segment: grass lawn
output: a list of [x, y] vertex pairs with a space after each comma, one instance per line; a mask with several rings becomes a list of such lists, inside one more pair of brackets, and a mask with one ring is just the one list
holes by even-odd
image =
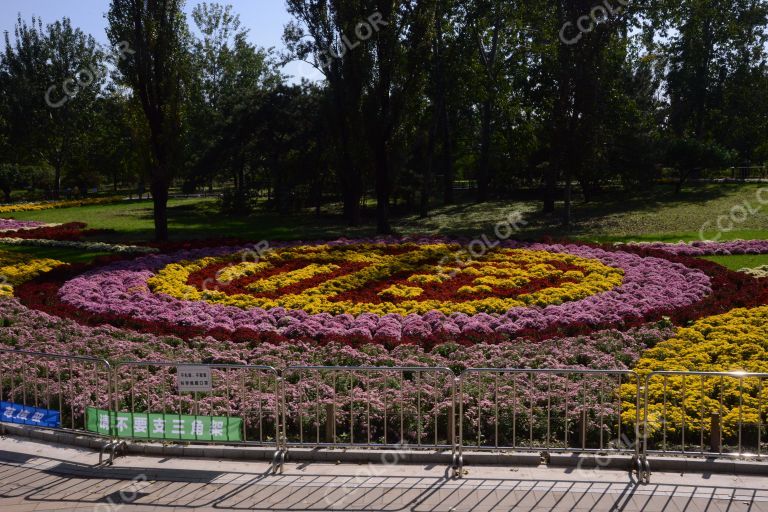
[[[761, 205], [758, 198], [768, 199], [768, 193], [762, 193], [759, 197], [760, 185], [717, 184], [687, 187], [677, 196], [669, 186], [659, 186], [651, 192], [642, 193], [630, 198], [619, 195], [614, 199], [594, 205], [578, 205], [575, 211], [576, 223], [570, 235], [580, 238], [607, 242], [622, 241], [662, 241], [666, 242], [689, 241], [705, 239], [731, 240], [736, 239], [768, 239], [768, 204]], [[719, 232], [717, 226], [721, 218], [721, 225], [731, 230]], [[739, 222], [732, 222], [730, 218], [732, 211]]]
[[[515, 236], [522, 238], [539, 238], [545, 236], [601, 242], [646, 241], [663, 241], [670, 242], [699, 240], [701, 231], [707, 238], [716, 238], [718, 218], [722, 216], [727, 220], [732, 209], [748, 209], [752, 212], [733, 224], [731, 231], [720, 233], [720, 240], [768, 238], [768, 205], [761, 205], [758, 199], [759, 185], [714, 184], [690, 186], [676, 196], [671, 186], [658, 186], [652, 191], [634, 193], [630, 196], [619, 192], [607, 193], [590, 203], [576, 202], [573, 207], [573, 226], [568, 230], [561, 227], [560, 213], [542, 215], [538, 201], [497, 201], [481, 204], [471, 202], [434, 208], [426, 220], [414, 215], [396, 216], [392, 226], [400, 234], [438, 234], [493, 238], [494, 226], [516, 212], [522, 214], [527, 225]], [[235, 237], [259, 240], [309, 240], [340, 237], [358, 237], [374, 235], [373, 208], [368, 208], [364, 226], [349, 229], [340, 218], [338, 205], [326, 208], [317, 216], [310, 210], [288, 216], [262, 210], [248, 216], [232, 217], [219, 214], [215, 199], [178, 199], [169, 201], [169, 218], [171, 235], [174, 240], [219, 237]], [[114, 234], [99, 236], [101, 241], [129, 243], [150, 240], [153, 236], [152, 203], [148, 201], [134, 201], [115, 204], [8, 214], [10, 218], [60, 223], [78, 221], [87, 223], [90, 228], [116, 230]]]
[[70, 263], [88, 263], [97, 257], [110, 254], [109, 253], [87, 252], [78, 249], [68, 248], [54, 248], [44, 247], [0, 245], [0, 251], [10, 252], [28, 255], [32, 258], [48, 258]]
[[[426, 220], [413, 216], [400, 219], [395, 227], [402, 232], [407, 233], [491, 235], [495, 224], [504, 220], [511, 212], [520, 212], [527, 224], [519, 236], [529, 238], [538, 238], [546, 236], [602, 242], [653, 241], [671, 242], [700, 240], [702, 233], [706, 239], [732, 240], [737, 239], [768, 239], [768, 204], [761, 205], [758, 198], [759, 185], [718, 184], [687, 187], [680, 195], [675, 195], [672, 186], [658, 186], [652, 191], [636, 193], [631, 197], [623, 193], [606, 194], [590, 203], [575, 202], [572, 211], [572, 228], [567, 230], [561, 226], [561, 213], [543, 215], [539, 202], [493, 202], [481, 204], [467, 204], [437, 208]], [[722, 225], [731, 230], [719, 233], [716, 226], [721, 216], [725, 216]], [[739, 221], [730, 225], [729, 216], [735, 207]], [[751, 212], [742, 220], [738, 215], [743, 209]], [[761, 193], [760, 198], [768, 199], [768, 193]], [[562, 204], [557, 204], [558, 210], [562, 212]]]
[[[169, 226], [173, 240], [234, 237], [252, 239], [314, 239], [344, 236], [361, 236], [374, 233], [371, 227], [350, 231], [337, 215], [320, 216], [296, 214], [287, 216], [265, 211], [248, 216], [232, 217], [219, 213], [215, 198], [194, 199], [173, 199], [169, 201]], [[145, 200], [103, 205], [7, 214], [3, 216], [20, 220], [34, 220], [51, 223], [84, 222], [89, 228], [116, 230], [114, 234], [99, 235], [98, 241], [121, 243], [148, 241], [153, 239], [154, 231], [151, 201]]]
[[765, 265], [768, 265], [768, 255], [733, 255], [731, 256], [708, 256], [703, 258], [714, 262], [733, 270], [739, 270], [743, 268], [753, 268]]

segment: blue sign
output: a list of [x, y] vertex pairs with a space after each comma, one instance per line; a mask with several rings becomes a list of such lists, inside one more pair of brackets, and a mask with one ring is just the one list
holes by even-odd
[[61, 424], [60, 418], [61, 416], [59, 411], [45, 409], [8, 402], [0, 401], [0, 421], [4, 422], [21, 424], [51, 428], [60, 428]]

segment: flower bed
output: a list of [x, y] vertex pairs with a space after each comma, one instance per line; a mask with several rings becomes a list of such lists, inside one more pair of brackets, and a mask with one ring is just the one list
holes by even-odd
[[65, 240], [40, 239], [32, 238], [5, 237], [7, 238], [0, 238], [0, 244], [9, 245], [39, 247], [51, 247], [77, 249], [89, 252], [107, 252], [121, 254], [147, 254], [157, 252], [157, 249], [150, 247], [115, 244], [111, 244], [100, 242], [89, 242]]
[[625, 244], [617, 244], [620, 248], [625, 246], [659, 250], [671, 254], [681, 256], [731, 255], [750, 254], [768, 254], [768, 240], [738, 240], [724, 242], [704, 241], [671, 243], [655, 242], [641, 242]]
[[[580, 245], [509, 244], [474, 263], [460, 266], [452, 279], [485, 279], [499, 295], [474, 297], [458, 294], [464, 284], [437, 283], [435, 288], [427, 280], [453, 275], [448, 265], [436, 268], [445, 251], [433, 238], [407, 245], [380, 244], [380, 249], [411, 258], [420, 253], [419, 245], [432, 246], [433, 256], [402, 273], [397, 265], [386, 268], [395, 281], [407, 282], [409, 287], [423, 289], [428, 302], [433, 294], [450, 292], [445, 301], [453, 302], [458, 311], [432, 311], [401, 314], [361, 312], [357, 315], [335, 310], [317, 313], [279, 302], [285, 298], [274, 294], [274, 275], [287, 279], [278, 286], [311, 297], [332, 288], [338, 295], [319, 297], [323, 304], [345, 303], [399, 309], [418, 303], [413, 298], [378, 295], [395, 285], [389, 277], [364, 282], [365, 297], [345, 296], [350, 290], [332, 287], [345, 282], [330, 269], [316, 267], [337, 256], [322, 247], [347, 247], [346, 257], [355, 259], [360, 245], [345, 241], [299, 248], [300, 244], [283, 247], [281, 266], [242, 276], [229, 282], [215, 283], [220, 289], [205, 289], [205, 268], [209, 267], [214, 275], [226, 269], [249, 270], [245, 267], [237, 269], [237, 253], [243, 248], [227, 247], [193, 250], [117, 262], [73, 278], [66, 274], [49, 282], [26, 286], [19, 292], [25, 304], [90, 323], [109, 323], [158, 333], [173, 332], [189, 337], [205, 334], [224, 339], [275, 341], [302, 339], [324, 342], [340, 341], [357, 346], [374, 340], [388, 346], [414, 342], [430, 347], [443, 342], [501, 341], [515, 337], [547, 338], [611, 327], [639, 325], [696, 305], [712, 294], [711, 279], [703, 272], [669, 260]], [[474, 276], [466, 269], [503, 268], [489, 263], [500, 263], [504, 254], [534, 258], [528, 268], [521, 262], [508, 263], [506, 271], [536, 267], [545, 256], [558, 265], [564, 261], [593, 267], [596, 278], [609, 283], [583, 293], [579, 287], [591, 273], [553, 265], [540, 270], [556, 280], [543, 286], [534, 279], [512, 285], [495, 283], [485, 274]], [[230, 292], [241, 291], [255, 284], [261, 288], [250, 295], [267, 308], [244, 304], [240, 307], [215, 303]], [[310, 273], [297, 283], [290, 265], [303, 250], [302, 269], [315, 264]], [[550, 305], [530, 301], [534, 290], [543, 291]], [[484, 311], [488, 302], [509, 309]], [[170, 282], [185, 283], [179, 289], [165, 288]], [[221, 266], [223, 259], [230, 258], [231, 267]], [[533, 306], [516, 306], [519, 301]], [[153, 292], [151, 288], [175, 294]], [[563, 288], [569, 296], [559, 295]], [[378, 302], [369, 302], [376, 295]]]
[[673, 330], [668, 324], [638, 327], [626, 331], [608, 330], [585, 336], [551, 339], [537, 343], [481, 343], [471, 346], [448, 343], [430, 350], [414, 345], [402, 345], [389, 350], [379, 344], [373, 343], [354, 348], [342, 343], [330, 343], [323, 345], [301, 340], [282, 344], [240, 343], [208, 337], [183, 339], [173, 335], [161, 336], [117, 328], [109, 325], [91, 327], [27, 308], [16, 299], [0, 298], [0, 345], [27, 350], [105, 358], [112, 362], [129, 360], [146, 361], [170, 360], [222, 364], [242, 364], [269, 365], [278, 368], [295, 365], [405, 366], [448, 367], [458, 373], [469, 367], [499, 367], [624, 369], [631, 367], [645, 348], [672, 336]]
[[[209, 337], [184, 340], [174, 336], [158, 336], [119, 329], [111, 326], [87, 327], [72, 321], [29, 310], [16, 300], [0, 298], [0, 346], [32, 351], [106, 358], [112, 363], [122, 361], [165, 361], [265, 365], [281, 369], [291, 366], [367, 366], [448, 367], [457, 374], [469, 367], [499, 367], [624, 369], [632, 366], [643, 349], [673, 335], [671, 326], [645, 326], [624, 332], [609, 330], [578, 337], [552, 339], [536, 343], [507, 342], [498, 344], [480, 343], [470, 347], [448, 342], [430, 350], [414, 345], [402, 345], [389, 350], [374, 342], [355, 349], [339, 342], [322, 345], [302, 340], [279, 344], [257, 343], [236, 343]], [[372, 427], [381, 430], [380, 411], [383, 397], [394, 407], [397, 403], [415, 404], [420, 397], [425, 400], [430, 382], [420, 382], [410, 377], [404, 380], [402, 388], [395, 389], [385, 374], [375, 374], [330, 402], [337, 405], [337, 421], [342, 422], [351, 404], [344, 396], [367, 396], [371, 401], [374, 412]], [[78, 380], [77, 387], [54, 379], [48, 392], [56, 395], [60, 385], [64, 391], [64, 401], [82, 409], [81, 396], [96, 396], [100, 390], [93, 388], [93, 375], [80, 373], [76, 366], [74, 374], [66, 361], [34, 362], [43, 368], [38, 374], [58, 375], [60, 370]], [[150, 395], [154, 409], [177, 410], [182, 401], [171, 392], [160, 392], [162, 382], [169, 391], [174, 387], [163, 379], [170, 377], [160, 369], [142, 373], [141, 384], [136, 384], [135, 393]], [[203, 400], [204, 407], [212, 414], [224, 414], [241, 411], [243, 405], [227, 387], [238, 388], [239, 383], [220, 378], [215, 381], [214, 396], [233, 396], [232, 400]], [[482, 410], [483, 424], [490, 425], [489, 401], [466, 403], [465, 410], [468, 417], [479, 418], [478, 409]], [[327, 380], [303, 381], [315, 391], [332, 389], [329, 375]], [[565, 393], [574, 401], [582, 389], [578, 382], [571, 380]], [[126, 387], [113, 398], [124, 404], [128, 404], [131, 396]], [[500, 400], [500, 407], [511, 411], [513, 396], [506, 394]], [[289, 406], [298, 406], [310, 393], [290, 396]], [[408, 432], [416, 430], [415, 416], [408, 413], [405, 427]], [[252, 400], [271, 400], [274, 394], [254, 392]], [[8, 376], [8, 360], [0, 360], [0, 372]], [[302, 391], [293, 381], [288, 387], [290, 393]], [[503, 424], [502, 433], [508, 436], [511, 424]], [[244, 414], [252, 414], [254, 407], [249, 407]], [[307, 411], [315, 403], [307, 403]], [[520, 410], [520, 418], [524, 418], [525, 412]], [[191, 399], [187, 395], [183, 406]], [[263, 408], [270, 411], [269, 402]]]
[[51, 209], [108, 204], [122, 201], [123, 197], [103, 197], [101, 198], [93, 198], [73, 200], [58, 201], [16, 204], [0, 205], [0, 214], [30, 211], [37, 211]]
[[20, 221], [12, 219], [4, 219], [0, 218], [0, 233], [11, 232], [35, 228], [38, 228], [44, 225], [44, 223], [33, 221]]
[[739, 270], [739, 272], [744, 273], [756, 278], [760, 279], [764, 278], [768, 278], [768, 265], [764, 265], [759, 267], [753, 268], [744, 268]]
[[24, 255], [16, 254], [0, 251], [0, 296], [4, 296], [8, 297], [13, 296], [14, 291], [13, 287], [47, 272], [65, 263], [51, 259], [31, 259]]
[[[169, 264], [147, 282], [151, 291], [184, 300], [204, 300], [214, 304], [233, 305], [244, 309], [281, 307], [310, 313], [399, 315], [422, 314], [432, 311], [446, 313], [504, 313], [512, 308], [532, 305], [545, 306], [583, 298], [619, 286], [624, 272], [598, 262], [563, 253], [509, 249], [485, 261], [471, 261], [459, 268], [441, 267], [433, 263], [447, 260], [459, 247], [446, 244], [430, 245], [303, 246], [274, 250], [257, 263], [243, 262], [240, 254]], [[219, 290], [203, 289], [205, 281], [217, 283]]]
[[700, 320], [690, 327], [681, 328], [674, 338], [670, 339], [647, 351], [637, 365], [637, 369], [645, 372], [657, 370], [728, 371], [768, 372], [768, 306], [749, 309], [735, 309], [722, 315], [708, 317]]
[[[135, 258], [120, 253], [92, 264], [30, 270], [20, 282], [47, 271], [38, 278], [14, 286], [18, 300], [0, 300], [0, 344], [50, 352], [90, 355], [116, 360], [157, 360], [270, 365], [281, 368], [290, 365], [446, 366], [458, 372], [467, 367], [632, 368], [645, 349], [636, 368], [644, 373], [654, 369], [735, 370], [768, 371], [768, 281], [652, 244], [601, 247], [584, 244], [506, 243], [472, 259], [457, 241], [427, 238], [273, 244], [256, 262], [245, 257], [255, 253], [250, 245], [201, 242], [168, 252]], [[667, 403], [667, 433], [671, 441], [680, 434], [683, 417], [691, 427], [702, 428], [700, 405], [709, 410], [721, 388], [707, 382], [704, 400], [695, 398], [692, 384], [684, 406]], [[726, 403], [724, 426], [726, 437], [734, 433], [738, 413], [750, 420], [757, 417], [755, 386], [745, 379], [747, 398], [743, 410], [734, 405], [735, 384], [725, 385]], [[467, 421], [488, 422], [492, 412], [478, 389], [477, 400], [467, 399]], [[649, 391], [652, 401], [649, 435], [655, 440], [660, 431], [660, 381], [654, 381]], [[628, 425], [634, 417], [632, 386], [625, 386], [626, 397], [622, 412]], [[695, 324], [674, 334], [670, 323], [650, 325], [665, 316], [675, 325]], [[409, 380], [403, 391], [411, 399], [419, 387]], [[568, 399], [578, 398], [576, 380], [565, 392]], [[681, 382], [670, 379], [668, 391], [682, 393]], [[15, 257], [6, 266], [17, 266], [24, 257]], [[727, 250], [752, 250], [743, 244]], [[329, 382], [318, 382], [316, 387], [326, 389]]]
[[73, 222], [54, 226], [43, 226], [4, 232], [0, 230], [0, 240], [5, 238], [39, 240], [81, 241], [83, 237], [100, 235], [113, 232], [110, 230], [86, 230], [86, 223]]
[[[735, 309], [727, 313], [702, 319], [690, 327], [679, 329], [675, 336], [645, 351], [635, 367], [638, 372], [644, 375], [654, 371], [666, 370], [671, 371], [731, 372], [735, 371], [768, 373], [768, 306], [749, 309]], [[674, 376], [665, 380], [660, 376], [652, 379], [648, 388], [649, 402], [650, 433], [659, 432], [663, 427], [659, 419], [666, 415], [668, 434], [679, 435], [683, 424], [683, 410], [687, 426], [697, 432], [703, 429], [705, 433], [709, 433], [711, 413], [722, 413], [724, 436], [735, 436], [741, 419], [750, 429], [768, 412], [768, 387], [757, 378], [709, 378], [689, 377], [684, 385], [682, 377]], [[634, 392], [634, 387], [630, 386], [626, 389], [630, 394]], [[740, 400], [740, 389], [744, 394]], [[721, 397], [723, 401], [722, 410], [720, 404]]]

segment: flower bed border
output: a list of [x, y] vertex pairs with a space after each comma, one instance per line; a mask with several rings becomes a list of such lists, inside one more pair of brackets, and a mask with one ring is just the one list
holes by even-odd
[[[642, 318], [626, 321], [619, 324], [575, 324], [567, 326], [552, 326], [542, 330], [532, 329], [520, 331], [513, 336], [496, 332], [480, 334], [460, 334], [449, 338], [443, 334], [427, 336], [404, 336], [400, 339], [377, 339], [376, 342], [388, 347], [406, 344], [418, 344], [427, 349], [443, 342], [455, 342], [463, 344], [474, 344], [479, 341], [497, 343], [514, 338], [519, 339], [541, 340], [564, 336], [582, 335], [608, 328], [628, 329], [669, 317], [677, 324], [683, 324], [703, 317], [726, 312], [736, 307], [755, 307], [768, 302], [768, 279], [761, 280], [729, 270], [715, 263], [686, 256], [673, 256], [668, 253], [644, 247], [617, 247], [594, 244], [579, 244], [609, 251], [624, 251], [647, 257], [660, 257], [701, 271], [708, 275], [712, 281], [713, 293], [700, 301], [675, 311], [662, 308], [648, 313]], [[128, 259], [124, 257], [112, 257], [91, 265], [76, 265], [66, 269], [60, 269], [17, 288], [17, 295], [25, 305], [55, 315], [73, 319], [87, 325], [102, 325], [106, 323], [118, 327], [159, 334], [175, 335], [185, 339], [201, 336], [211, 336], [217, 339], [250, 342], [282, 343], [297, 340], [323, 344], [335, 342], [355, 346], [370, 343], [370, 339], [363, 336], [326, 336], [321, 339], [305, 336], [287, 337], [275, 332], [257, 332], [247, 329], [226, 330], [222, 328], [208, 330], [202, 327], [184, 326], [126, 318], [116, 314], [90, 313], [63, 303], [58, 296], [59, 288], [70, 279], [104, 264]], [[208, 245], [201, 241], [200, 246]]]

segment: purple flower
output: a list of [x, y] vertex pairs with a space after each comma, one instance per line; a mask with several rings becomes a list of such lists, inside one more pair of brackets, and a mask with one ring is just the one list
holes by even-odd
[[[474, 336], [497, 334], [512, 337], [520, 333], [579, 324], [596, 326], [619, 325], [639, 320], [652, 313], [670, 311], [693, 304], [712, 292], [710, 279], [702, 272], [668, 260], [574, 244], [534, 244], [510, 241], [502, 246], [571, 254], [600, 261], [604, 264], [624, 270], [624, 281], [617, 288], [582, 299], [542, 308], [516, 307], [500, 315], [452, 313], [448, 316], [436, 311], [403, 317], [395, 314], [380, 316], [368, 313], [355, 317], [351, 315], [310, 314], [304, 311], [278, 307], [267, 310], [260, 308], [244, 309], [199, 301], [186, 301], [149, 292], [147, 282], [157, 271], [174, 262], [235, 253], [242, 249], [237, 247], [210, 248], [147, 256], [130, 261], [122, 261], [99, 268], [70, 280], [61, 287], [59, 294], [64, 303], [92, 313], [101, 314], [109, 313], [150, 322], [158, 321], [195, 327], [233, 331], [238, 328], [257, 326], [259, 331], [277, 331], [290, 338], [346, 335], [350, 333], [378, 340], [401, 340], [405, 338], [426, 338], [436, 334], [454, 337], [461, 333]], [[365, 243], [403, 242], [395, 238], [351, 241], [341, 240], [330, 243], [334, 245]], [[754, 241], [741, 243], [742, 250], [762, 244], [768, 249], [768, 242]], [[701, 251], [707, 244], [685, 245], [686, 250]], [[443, 239], [421, 238], [419, 242], [434, 243]]]
[[30, 221], [20, 221], [12, 219], [4, 219], [0, 218], [0, 232], [8, 232], [20, 230], [31, 229], [37, 228], [46, 225], [42, 222]]

